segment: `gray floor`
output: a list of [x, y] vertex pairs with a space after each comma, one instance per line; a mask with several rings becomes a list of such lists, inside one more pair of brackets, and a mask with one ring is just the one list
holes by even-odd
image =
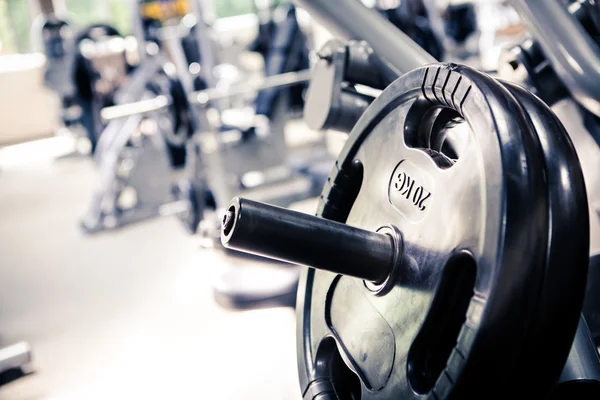
[[0, 332], [2, 341], [29, 340], [33, 351], [33, 374], [0, 388], [0, 399], [217, 399], [292, 399], [300, 397], [296, 374], [294, 313], [290, 308], [240, 312], [222, 310], [213, 301], [210, 283], [225, 261], [213, 252], [199, 248], [198, 239], [188, 236], [175, 219], [159, 219], [95, 236], [84, 236], [78, 228], [78, 220], [85, 210], [94, 181], [94, 168], [91, 160], [78, 158], [25, 166], [17, 165], [0, 167]]

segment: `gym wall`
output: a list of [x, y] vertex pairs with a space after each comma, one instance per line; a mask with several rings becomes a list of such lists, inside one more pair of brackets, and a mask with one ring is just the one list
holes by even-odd
[[58, 98], [43, 85], [43, 75], [45, 59], [41, 53], [31, 53], [0, 56], [0, 146], [24, 142], [36, 139], [53, 136], [58, 126]]

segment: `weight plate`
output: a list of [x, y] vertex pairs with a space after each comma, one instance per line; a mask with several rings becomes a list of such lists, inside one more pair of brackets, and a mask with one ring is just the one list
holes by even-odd
[[564, 127], [558, 118], [544, 102], [521, 87], [507, 82], [503, 82], [523, 107], [535, 130], [540, 141], [544, 154], [550, 207], [549, 222], [550, 229], [544, 283], [539, 296], [539, 309], [530, 330], [530, 340], [525, 346], [528, 360], [534, 360], [540, 367], [523, 362], [518, 369], [528, 376], [528, 382], [540, 382], [545, 388], [557, 381], [560, 371], [568, 356], [569, 349], [555, 344], [572, 342], [576, 331], [583, 302], [585, 291], [589, 257], [589, 217], [587, 196], [581, 166], [574, 147]]
[[173, 76], [169, 76], [169, 92], [172, 102], [170, 108], [175, 117], [175, 130], [176, 134], [174, 138], [167, 137], [167, 140], [174, 145], [182, 145], [191, 137], [194, 131], [190, 115], [191, 109], [186, 92], [180, 80]]
[[[357, 279], [309, 269], [301, 276], [297, 308], [299, 372], [304, 398], [423, 399], [509, 398], [519, 385], [519, 396], [534, 395], [549, 390], [540, 383], [532, 386], [517, 367], [523, 363], [545, 369], [523, 347], [530, 342], [530, 332], [541, 305], [539, 294], [544, 292], [545, 265], [548, 239], [549, 207], [543, 151], [520, 104], [499, 82], [473, 69], [451, 64], [424, 67], [403, 76], [383, 91], [356, 124], [323, 190], [318, 215], [372, 231], [393, 224], [401, 230], [404, 250], [398, 272], [388, 292], [375, 293]], [[441, 117], [449, 122], [463, 117], [472, 133], [455, 161], [441, 152], [444, 142]], [[571, 342], [557, 342], [552, 348], [569, 349]]]
[[163, 69], [147, 84], [147, 88], [154, 96], [163, 95], [168, 96], [171, 103], [167, 109], [156, 113], [156, 118], [163, 121], [158, 123], [161, 127], [161, 132], [168, 144], [172, 147], [183, 147], [194, 131], [190, 115], [191, 109], [184, 87], [177, 77], [169, 74]]

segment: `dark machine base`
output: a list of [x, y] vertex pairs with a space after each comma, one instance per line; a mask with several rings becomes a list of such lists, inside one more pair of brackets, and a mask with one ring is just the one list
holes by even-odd
[[221, 274], [218, 280], [213, 285], [213, 294], [215, 300], [222, 308], [238, 310], [246, 310], [285, 307], [295, 307], [299, 273], [299, 267], [292, 265], [282, 265], [282, 263], [265, 262], [265, 258], [245, 255], [239, 252], [222, 249], [223, 253], [232, 261], [237, 264], [238, 260], [240, 265], [232, 266]]
[[31, 352], [29, 344], [25, 342], [19, 342], [9, 346], [1, 347], [0, 345], [0, 386], [7, 384], [27, 375], [29, 373], [26, 369], [27, 365], [31, 362]]

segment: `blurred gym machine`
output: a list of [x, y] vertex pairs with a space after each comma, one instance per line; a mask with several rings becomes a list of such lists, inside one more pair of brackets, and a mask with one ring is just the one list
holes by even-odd
[[93, 24], [78, 30], [69, 23], [53, 13], [42, 13], [33, 24], [34, 35], [41, 36], [46, 58], [46, 65], [44, 73], [44, 82], [46, 86], [56, 92], [61, 102], [60, 120], [76, 140], [76, 146], [79, 139], [84, 138], [89, 142], [89, 150], [79, 151], [84, 153], [94, 152], [101, 132], [104, 126], [99, 117], [99, 110], [106, 105], [111, 105], [115, 90], [122, 83], [123, 77], [135, 67], [136, 60], [125, 67], [126, 71], [118, 73], [111, 69], [110, 63], [102, 63], [98, 54], [89, 54], [93, 44], [115, 45], [116, 38], [122, 38], [117, 29], [107, 24]]
[[[307, 40], [300, 28], [292, 4], [283, 4], [274, 10], [270, 37], [264, 42], [265, 76], [260, 81], [234, 85], [223, 85], [227, 88], [213, 87], [188, 94], [188, 100], [202, 109], [207, 115], [215, 110], [219, 118], [210, 123], [210, 128], [197, 136], [199, 144], [195, 149], [200, 156], [191, 179], [180, 181], [175, 190], [178, 204], [192, 204], [192, 210], [181, 215], [187, 229], [194, 234], [199, 227], [203, 243], [222, 249], [219, 238], [219, 229], [224, 207], [232, 196], [242, 193], [248, 197], [284, 206], [316, 196], [333, 161], [326, 148], [323, 137], [317, 134], [316, 139], [305, 140], [303, 131], [295, 133], [297, 144], [290, 145], [285, 134], [285, 125], [293, 114], [290, 109], [303, 103], [303, 90], [309, 77]], [[261, 272], [233, 268], [222, 275], [215, 287], [215, 295], [221, 304], [245, 307], [250, 303], [260, 304], [285, 297], [286, 304], [293, 304], [297, 275], [295, 268], [292, 277], [277, 271], [273, 274], [261, 273], [264, 278], [257, 285], [248, 283], [258, 281], [244, 278]], [[163, 110], [168, 99], [160, 96], [146, 101], [105, 108], [102, 113], [107, 120]], [[255, 116], [247, 127], [235, 126], [235, 122], [225, 117], [228, 111], [225, 106], [236, 102], [231, 99], [251, 96]], [[248, 257], [237, 252], [225, 251], [226, 257], [236, 265], [235, 257]], [[208, 192], [201, 188], [195, 182], [206, 182]], [[293, 290], [288, 289], [291, 282]], [[283, 283], [285, 290], [280, 290]]]
[[105, 126], [102, 130], [95, 155], [100, 171], [99, 184], [93, 195], [91, 206], [81, 222], [85, 232], [95, 232], [128, 224], [161, 215], [169, 215], [187, 212], [188, 203], [177, 202], [173, 197], [173, 187], [190, 172], [186, 170], [188, 150], [186, 146], [192, 146], [190, 139], [200, 127], [202, 116], [192, 110], [188, 98], [194, 87], [206, 87], [200, 71], [199, 64], [201, 55], [195, 35], [198, 20], [186, 1], [168, 2], [140, 1], [135, 3], [134, 26], [142, 27], [136, 31], [135, 47], [139, 52], [140, 64], [129, 74], [123, 74], [123, 68], [114, 68], [126, 62], [125, 46], [114, 45], [100, 46], [96, 43], [87, 50], [87, 59], [112, 60], [107, 64], [119, 73], [107, 75], [111, 77], [119, 76], [123, 79], [114, 91], [113, 104], [127, 104], [140, 101], [142, 105], [161, 103], [162, 108], [117, 118], [103, 118], [102, 109], [98, 110], [99, 118]]
[[46, 67], [44, 73], [44, 82], [46, 86], [57, 93], [61, 102], [61, 119], [65, 127], [70, 128], [78, 121], [81, 115], [81, 110], [76, 103], [76, 89], [73, 74], [74, 39], [75, 33], [73, 28], [70, 23], [58, 17], [52, 12], [40, 14], [41, 20], [35, 21], [33, 25], [40, 25], [39, 32], [33, 32], [33, 34], [41, 35], [46, 59]]
[[395, 26], [403, 32], [426, 51], [435, 58], [439, 60], [444, 59], [445, 51], [442, 40], [437, 32], [433, 29], [430, 13], [437, 10], [428, 9], [425, 4], [424, 0], [411, 0], [399, 1], [380, 0], [376, 2], [374, 9], [379, 12]]
[[0, 387], [26, 375], [27, 373], [26, 369], [32, 360], [31, 350], [29, 344], [26, 342], [20, 342], [7, 346], [0, 345]]
[[[265, 67], [264, 75], [267, 77], [289, 72], [307, 70], [309, 66], [309, 45], [307, 35], [301, 30], [297, 19], [295, 7], [291, 4], [283, 4], [275, 5], [275, 1], [270, 0], [259, 6], [260, 1], [254, 1], [255, 11], [258, 17], [259, 22], [257, 38], [249, 45], [249, 50], [256, 52], [262, 56]], [[277, 97], [286, 95], [287, 109], [292, 111], [301, 109], [304, 103], [303, 96], [307, 85], [303, 84], [293, 85], [282, 90], [278, 88], [266, 88], [258, 92], [254, 101], [256, 120], [255, 125], [243, 132], [244, 137], [255, 134], [257, 129], [264, 135], [264, 130], [269, 128], [270, 122], [274, 116]]]
[[464, 60], [475, 55], [472, 46], [467, 46], [469, 40], [477, 34], [478, 29], [474, 1], [454, 1], [440, 2], [433, 0], [377, 0], [373, 8], [377, 11], [437, 60], [450, 60], [455, 61]]
[[[193, 150], [195, 157], [201, 154], [202, 161], [189, 163], [195, 165], [190, 181], [180, 181], [175, 190], [179, 205], [194, 203], [197, 210], [185, 210], [186, 227], [193, 233], [197, 229], [195, 222], [201, 220], [205, 206], [204, 202], [189, 199], [199, 199], [197, 193], [206, 193], [206, 188], [199, 189], [193, 182], [208, 181], [208, 203], [216, 204], [241, 190], [253, 191], [257, 195], [268, 195], [273, 201], [287, 204], [314, 194], [315, 160], [322, 161], [329, 158], [320, 140], [317, 146], [322, 150], [315, 153], [315, 147], [305, 146], [290, 159], [287, 150], [283, 130], [283, 126], [288, 116], [289, 104], [282, 101], [285, 97], [280, 95], [283, 88], [301, 85], [309, 79], [310, 71], [299, 64], [297, 56], [306, 52], [306, 44], [298, 26], [293, 8], [288, 5], [283, 19], [276, 24], [266, 60], [266, 70], [271, 73], [256, 83], [249, 82], [242, 85], [226, 85], [226, 90], [216, 86], [220, 82], [212, 76], [213, 87], [207, 84], [207, 89], [182, 93], [182, 102], [173, 101], [174, 96], [160, 95], [139, 101], [128, 102], [103, 109], [102, 116], [105, 121], [124, 121], [130, 118], [139, 118], [144, 115], [150, 118], [157, 113], [174, 114], [178, 108], [176, 103], [188, 102], [196, 107], [194, 114], [213, 117], [210, 123], [202, 126]], [[267, 129], [261, 129], [259, 135], [255, 130], [243, 129], [224, 122], [223, 114], [229, 110], [224, 110], [221, 100], [247, 96], [254, 93], [259, 101], [256, 108], [262, 117], [274, 117]], [[210, 234], [218, 239], [218, 228], [212, 228]], [[209, 75], [214, 74], [202, 66], [200, 70]], [[157, 31], [155, 27], [152, 37], [157, 37]], [[219, 224], [211, 219], [210, 225]]]
[[447, 57], [452, 57], [452, 59], [466, 60], [477, 55], [478, 51], [470, 47], [471, 38], [479, 39], [475, 5], [473, 1], [450, 2], [441, 15], [443, 22], [443, 29], [446, 39], [445, 49]]

